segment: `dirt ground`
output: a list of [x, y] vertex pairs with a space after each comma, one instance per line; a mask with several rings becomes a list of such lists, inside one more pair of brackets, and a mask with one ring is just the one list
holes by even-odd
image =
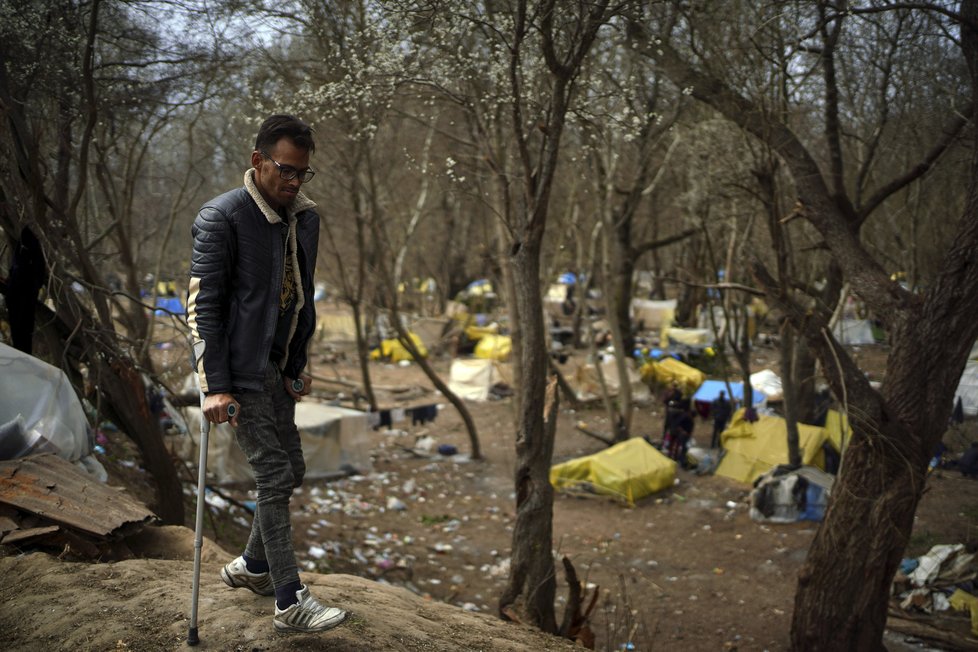
[[[292, 637], [288, 649], [563, 649], [495, 620], [498, 598], [507, 580], [514, 512], [513, 482], [514, 436], [512, 399], [468, 404], [477, 425], [484, 461], [468, 460], [469, 442], [461, 420], [446, 400], [432, 393], [426, 400], [445, 404], [434, 423], [412, 426], [409, 420], [369, 433], [374, 468], [364, 474], [330, 482], [310, 481], [293, 497], [294, 539], [304, 578], [327, 598], [355, 611], [354, 623], [322, 638]], [[750, 487], [719, 477], [678, 470], [676, 486], [629, 507], [603, 498], [557, 494], [554, 505], [554, 550], [568, 557], [598, 599], [591, 620], [599, 650], [787, 650], [796, 576], [818, 525], [810, 522], [782, 525], [758, 524], [749, 518], [746, 502]], [[145, 567], [74, 565], [34, 556], [0, 558], [4, 577], [27, 577], [0, 590], [0, 641], [6, 638], [5, 649], [31, 650], [36, 626], [13, 611], [19, 592], [43, 575], [56, 621], [43, 630], [51, 643], [73, 625], [69, 596], [79, 599], [91, 582], [117, 588], [85, 613], [95, 619], [139, 615], [152, 627], [115, 629], [107, 638], [90, 631], [91, 648], [75, 635], [79, 647], [55, 646], [51, 649], [107, 649], [101, 645], [116, 636], [119, 649], [176, 649], [185, 635], [190, 569], [184, 561], [128, 561]], [[908, 556], [921, 554], [937, 543], [978, 542], [978, 484], [952, 472], [932, 473], [918, 513]], [[225, 588], [216, 575], [223, 553], [218, 550], [204, 568], [202, 632], [222, 631], [207, 649], [282, 649], [271, 631], [270, 609]], [[574, 428], [580, 420], [597, 432], [610, 430], [600, 407], [575, 412], [565, 406], [560, 411], [554, 462], [600, 451], [603, 445]], [[228, 501], [213, 509], [207, 535], [234, 556], [247, 537], [248, 512], [234, 502], [249, 500], [249, 492], [224, 487]], [[126, 481], [148, 503], [153, 496], [129, 444], [110, 435], [104, 459], [115, 482]], [[373, 363], [374, 381], [385, 386], [430, 386], [418, 367]], [[321, 356], [314, 366], [316, 374], [357, 381], [354, 360]], [[423, 436], [458, 448], [460, 455], [420, 457], [408, 450]], [[653, 404], [636, 410], [634, 435], [660, 430], [661, 415]], [[880, 377], [885, 349], [860, 351], [872, 377]], [[971, 422], [947, 438], [959, 450], [978, 430]], [[892, 633], [886, 639], [891, 649], [923, 649]], [[757, 367], [769, 366], [776, 353], [761, 349]], [[709, 424], [697, 420], [694, 439], [708, 438]], [[560, 570], [557, 603], [563, 605], [567, 590]], [[146, 572], [154, 578], [144, 591], [133, 588]], [[447, 377], [448, 359], [443, 357], [434, 363]], [[192, 500], [188, 500], [188, 524], [193, 525]], [[393, 406], [393, 393], [382, 399]]]

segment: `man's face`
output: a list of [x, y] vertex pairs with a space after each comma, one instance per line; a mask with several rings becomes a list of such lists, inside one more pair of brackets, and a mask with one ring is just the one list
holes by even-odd
[[[283, 137], [273, 147], [262, 152], [255, 150], [252, 155], [252, 165], [256, 168], [255, 183], [259, 191], [273, 209], [277, 210], [289, 204], [295, 197], [302, 183], [300, 174], [309, 167], [309, 151], [298, 147], [287, 137]], [[289, 170], [297, 170], [301, 173], [290, 180], [283, 179], [281, 173], [282, 168]]]

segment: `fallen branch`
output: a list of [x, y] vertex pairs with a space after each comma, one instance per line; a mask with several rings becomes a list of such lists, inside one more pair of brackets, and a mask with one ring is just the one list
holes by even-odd
[[586, 435], [598, 440], [610, 447], [615, 443], [612, 439], [599, 434], [589, 430], [585, 427], [583, 423], [579, 423], [574, 427], [579, 431]]
[[887, 618], [886, 627], [891, 630], [923, 639], [937, 642], [951, 650], [973, 650], [978, 649], [978, 638], [962, 635], [946, 629], [940, 629], [924, 621], [901, 614], [896, 614], [892, 608]]

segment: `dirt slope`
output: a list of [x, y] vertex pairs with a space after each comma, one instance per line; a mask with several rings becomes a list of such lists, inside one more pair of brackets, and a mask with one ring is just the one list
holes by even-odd
[[[0, 648], [10, 652], [101, 650], [157, 651], [190, 649], [185, 643], [188, 627], [192, 577], [192, 530], [170, 527], [165, 544], [155, 544], [157, 551], [183, 558], [190, 549], [191, 556], [181, 559], [137, 559], [105, 564], [72, 563], [41, 553], [0, 558]], [[414, 595], [407, 590], [348, 575], [302, 574], [302, 578], [323, 601], [341, 604], [352, 614], [344, 625], [325, 633], [313, 635], [277, 633], [272, 626], [272, 599], [225, 587], [218, 574], [225, 554], [215, 546], [207, 550], [202, 568], [199, 620], [200, 650], [380, 650], [405, 651], [504, 650], [573, 650], [571, 643], [487, 615], [474, 613]]]

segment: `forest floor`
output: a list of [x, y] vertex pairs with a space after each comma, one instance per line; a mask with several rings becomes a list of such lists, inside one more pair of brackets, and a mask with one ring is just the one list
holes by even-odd
[[[373, 469], [360, 475], [329, 482], [309, 480], [293, 497], [294, 540], [303, 578], [324, 597], [354, 611], [353, 623], [321, 637], [276, 638], [271, 632], [271, 606], [226, 588], [216, 576], [226, 553], [217, 549], [203, 564], [201, 634], [209, 649], [279, 649], [289, 639], [288, 649], [488, 649], [564, 649], [561, 645], [495, 619], [498, 599], [507, 580], [514, 515], [513, 470], [515, 455], [512, 399], [467, 404], [476, 423], [484, 460], [468, 460], [469, 441], [461, 419], [445, 399], [431, 392], [427, 400], [444, 404], [435, 422], [412, 426], [410, 420], [368, 433]], [[720, 477], [678, 470], [676, 486], [627, 506], [601, 497], [557, 494], [554, 504], [553, 547], [558, 555], [568, 557], [597, 600], [590, 622], [600, 650], [787, 650], [796, 579], [818, 525], [809, 521], [779, 526], [751, 521], [746, 503], [751, 487]], [[130, 650], [176, 649], [185, 630], [190, 576], [184, 533], [183, 553], [159, 552], [163, 560], [137, 560], [65, 570], [72, 565], [41, 555], [0, 558], [7, 588], [0, 589], [0, 640], [6, 650], [30, 650], [40, 631], [53, 649], [103, 649], [106, 641]], [[939, 470], [929, 476], [906, 557], [922, 554], [937, 543], [978, 543], [978, 482]], [[582, 420], [595, 432], [611, 430], [600, 407], [575, 411], [563, 405], [559, 413], [554, 462], [600, 451], [604, 445], [575, 429]], [[113, 483], [123, 484], [149, 504], [154, 492], [130, 443], [120, 436], [109, 436], [104, 459]], [[250, 499], [247, 490], [226, 488], [221, 491], [235, 500], [213, 513], [206, 534], [232, 555], [239, 554], [247, 535], [248, 512], [233, 503]], [[387, 386], [431, 388], [418, 366], [371, 363], [374, 382]], [[359, 373], [352, 357], [324, 355], [313, 357], [316, 374], [356, 381]], [[34, 608], [21, 594], [43, 575], [44, 617], [25, 618], [13, 608], [19, 600]], [[658, 402], [636, 409], [634, 432], [637, 436], [662, 430]], [[881, 379], [886, 347], [864, 347], [855, 353], [872, 379]], [[424, 436], [459, 449], [459, 455], [421, 457], [410, 450]], [[954, 453], [978, 436], [976, 423], [970, 420], [945, 438]], [[82, 600], [94, 582], [108, 591], [97, 607], [71, 611], [72, 600]], [[777, 370], [775, 349], [759, 349], [755, 355], [755, 367]], [[886, 643], [892, 649], [924, 649], [900, 634], [889, 631]], [[710, 425], [698, 419], [694, 439], [709, 438]], [[567, 588], [558, 569], [558, 607], [566, 602]], [[67, 638], [66, 631], [88, 616], [94, 623]], [[448, 358], [433, 358], [436, 368], [447, 376]], [[967, 619], [940, 626], [967, 630]], [[141, 618], [148, 627], [123, 626]], [[187, 523], [194, 523], [190, 498]]]

